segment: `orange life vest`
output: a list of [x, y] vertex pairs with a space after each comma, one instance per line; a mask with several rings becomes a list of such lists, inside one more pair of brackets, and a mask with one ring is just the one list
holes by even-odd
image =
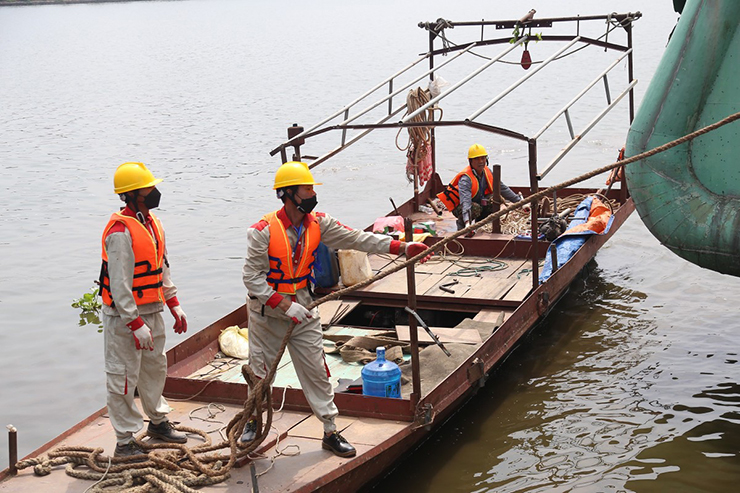
[[151, 213], [151, 222], [154, 238], [149, 229], [135, 218], [118, 212], [112, 214], [102, 236], [102, 265], [100, 279], [100, 293], [105, 304], [109, 306], [115, 306], [110, 291], [110, 281], [108, 273], [108, 255], [106, 249], [105, 241], [109, 231], [116, 223], [123, 223], [131, 235], [134, 258], [134, 270], [132, 288], [136, 304], [140, 305], [157, 302], [164, 302], [162, 267], [165, 248], [163, 232], [159, 220]]
[[314, 215], [310, 214], [310, 218], [303, 237], [301, 250], [295, 264], [293, 260], [293, 252], [285, 226], [278, 216], [277, 211], [266, 215], [263, 219], [268, 222], [270, 229], [270, 239], [268, 247], [268, 253], [270, 269], [267, 275], [267, 281], [277, 293], [292, 295], [299, 289], [305, 288], [309, 279], [313, 281], [312, 272], [315, 259], [315, 254], [321, 239], [320, 227]]
[[[448, 188], [436, 195], [449, 211], [451, 211], [460, 204], [460, 200], [458, 186], [459, 181], [463, 175], [469, 176], [472, 184], [472, 188], [471, 192], [473, 197], [477, 196], [479, 189], [479, 181], [475, 175], [471, 167], [467, 166], [464, 170], [457, 174], [447, 187]], [[489, 168], [485, 166], [484, 173], [487, 181], [484, 196], [493, 193], [492, 185], [493, 181], [493, 175]]]

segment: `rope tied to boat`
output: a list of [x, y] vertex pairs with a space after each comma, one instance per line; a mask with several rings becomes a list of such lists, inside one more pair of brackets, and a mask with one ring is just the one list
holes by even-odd
[[[422, 185], [431, 178], [433, 171], [431, 159], [431, 127], [421, 126], [412, 126], [407, 128], [409, 139], [405, 147], [401, 148], [398, 143], [398, 138], [403, 129], [399, 129], [395, 142], [398, 150], [407, 151], [406, 177], [409, 182], [414, 182], [414, 175], [418, 176], [419, 185]], [[409, 115], [428, 103], [431, 98], [430, 91], [419, 88], [410, 90], [407, 96], [405, 115]], [[421, 123], [434, 121], [434, 111], [440, 111], [440, 120], [442, 116], [442, 109], [434, 105], [423, 112], [411, 119], [410, 123]]]
[[[272, 424], [272, 397], [270, 384], [296, 324], [291, 323], [266, 377], [259, 380], [247, 364], [242, 366], [242, 373], [249, 386], [249, 395], [242, 409], [232, 419], [226, 428], [228, 439], [215, 445], [203, 430], [176, 425], [178, 430], [197, 434], [203, 438], [204, 444], [192, 448], [182, 444], [148, 444], [139, 442], [145, 450], [150, 450], [147, 462], [133, 462], [131, 458], [102, 457], [102, 448], [76, 447], [60, 447], [41, 457], [19, 461], [16, 466], [19, 470], [33, 466], [36, 475], [48, 475], [56, 465], [67, 464], [66, 471], [70, 476], [100, 481], [105, 473], [108, 477], [93, 487], [95, 492], [195, 492], [192, 487], [217, 484], [229, 478], [229, 472], [239, 459], [245, 458], [260, 446], [267, 436]], [[740, 119], [740, 111], [715, 123], [645, 152], [604, 166], [537, 192], [486, 217], [448, 236], [414, 256], [357, 284], [333, 292], [307, 305], [309, 310], [382, 279], [420, 260], [435, 251], [441, 250], [456, 239], [482, 227], [510, 212], [532, 203], [555, 192], [616, 168], [630, 164], [665, 151]], [[257, 420], [256, 439], [245, 446], [236, 440], [253, 414]], [[416, 415], [424, 415], [434, 411], [421, 399], [415, 411]], [[211, 453], [225, 448], [229, 449], [229, 455]], [[91, 471], [79, 471], [76, 467], [86, 465]], [[267, 420], [262, 421], [263, 410], [267, 412]]]

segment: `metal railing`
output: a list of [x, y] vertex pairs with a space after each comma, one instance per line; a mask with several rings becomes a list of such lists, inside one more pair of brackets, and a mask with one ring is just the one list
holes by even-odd
[[[634, 114], [634, 98], [633, 89], [638, 80], [633, 80], [632, 22], [642, 16], [638, 13], [612, 14], [600, 16], [576, 17], [506, 21], [445, 22], [445, 26], [481, 26], [481, 39], [468, 43], [451, 46], [440, 31], [439, 23], [419, 24], [430, 30], [430, 42], [428, 52], [336, 112], [272, 150], [271, 155], [280, 152], [284, 163], [287, 159], [285, 149], [291, 146], [297, 147], [302, 140], [332, 131], [341, 130], [340, 144], [315, 160], [310, 167], [315, 167], [353, 144], [375, 129], [424, 127], [433, 131], [436, 127], [465, 126], [528, 142], [528, 162], [531, 194], [538, 191], [538, 184], [582, 139], [589, 131], [628, 94], [629, 100], [630, 123]], [[622, 52], [615, 60], [553, 116], [546, 124], [530, 137], [514, 130], [497, 127], [477, 120], [514, 90], [531, 79], [554, 61], [571, 53], [565, 53], [579, 43]], [[524, 34], [524, 29], [535, 27], [549, 27], [558, 22], [576, 22], [576, 34], [539, 36], [538, 40], [564, 42], [564, 46], [541, 62], [536, 67], [464, 119], [439, 121], [414, 121], [415, 118], [432, 108], [480, 74], [494, 65], [519, 46], [530, 41], [531, 34]], [[405, 102], [393, 109], [393, 98], [427, 76], [433, 78], [440, 69], [467, 54], [474, 48], [503, 43], [510, 45], [500, 53], [485, 62], [453, 85], [418, 108], [414, 109], [399, 120], [391, 121], [393, 117], [407, 109]], [[571, 140], [548, 164], [542, 172], [538, 171], [538, 140], [561, 116], [565, 117]], [[571, 119], [572, 107], [601, 80], [604, 84], [607, 104], [584, 128], [579, 134], [575, 133]], [[626, 58], [628, 65], [627, 87], [613, 100], [607, 74]], [[581, 34], [581, 22], [591, 20], [607, 20], [606, 40], [590, 38]], [[534, 288], [538, 285], [538, 260], [536, 203], [532, 208], [532, 271]], [[483, 27], [492, 25], [499, 29], [522, 28], [522, 34], [514, 38], [483, 39]], [[394, 89], [394, 81], [423, 60], [429, 60], [429, 68], [398, 89]], [[388, 94], [352, 116], [349, 110], [387, 84]], [[361, 117], [388, 101], [387, 115], [372, 123], [355, 123]], [[619, 26], [626, 32], [627, 43], [623, 45], [610, 41], [607, 34]], [[434, 67], [434, 55], [454, 53], [455, 56]], [[445, 47], [436, 50], [433, 43], [437, 37], [445, 39]], [[432, 136], [432, 165], [436, 169], [434, 140]], [[414, 206], [418, 207], [418, 189], [414, 187]], [[343, 120], [337, 124], [326, 124], [343, 114]], [[358, 129], [360, 133], [347, 140], [347, 133]]]

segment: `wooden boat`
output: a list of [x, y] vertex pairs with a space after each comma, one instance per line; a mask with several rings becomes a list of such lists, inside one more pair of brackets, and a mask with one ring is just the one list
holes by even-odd
[[[740, 243], [737, 232], [740, 226], [740, 176], [735, 165], [740, 149], [740, 132], [736, 123], [699, 137], [672, 150], [642, 160], [626, 168], [626, 176], [638, 213], [650, 231], [662, 244], [681, 257], [695, 264], [721, 273], [740, 276]], [[740, 111], [740, 62], [737, 57], [740, 28], [740, 2], [694, 1], [686, 5], [630, 130], [627, 143], [627, 156], [634, 156], [674, 140]]]
[[[538, 237], [538, 213], [544, 205], [534, 201], [530, 214], [531, 232], [528, 239], [502, 231], [503, 218], [490, 222], [490, 231], [479, 230], [474, 237], [458, 237], [456, 245], [433, 261], [394, 272], [380, 281], [319, 306], [328, 336], [373, 336], [390, 332], [411, 343], [401, 398], [374, 397], [338, 391], [334, 399], [341, 413], [337, 423], [344, 436], [359, 450], [355, 458], [339, 458], [321, 449], [322, 424], [310, 412], [287, 355], [279, 366], [272, 394], [276, 408], [273, 432], [258, 451], [272, 460], [254, 459], [248, 467], [232, 468], [230, 478], [216, 487], [232, 490], [275, 491], [355, 491], [372, 484], [454, 413], [484, 384], [490, 372], [551, 309], [605, 242], [618, 230], [634, 208], [626, 187], [610, 187], [599, 191], [603, 200], [612, 203], [611, 225], [604, 233], [591, 235], [567, 260], [552, 257], [556, 244]], [[460, 22], [439, 21], [419, 25], [429, 32], [429, 53], [309, 130], [289, 129], [289, 140], [272, 150], [286, 162], [291, 148], [295, 159], [301, 159], [301, 146], [315, 136], [333, 131], [341, 134], [340, 145], [312, 162], [314, 167], [374, 129], [427, 128], [431, 166], [435, 165], [435, 130], [443, 126], [461, 126], [527, 142], [529, 184], [512, 189], [531, 197], [540, 192], [539, 182], [605, 114], [627, 96], [630, 119], [633, 111], [631, 28], [639, 13], [534, 20], [532, 13], [519, 20]], [[540, 35], [541, 40], [565, 45], [530, 71], [518, 82], [523, 83], [577, 44], [616, 51], [619, 57], [560, 110], [540, 131], [531, 136], [481, 122], [477, 117], [511, 91], [511, 87], [469, 117], [456, 120], [414, 119], [499, 60], [531, 39], [531, 29], [547, 29], [565, 25], [573, 34]], [[242, 409], [248, 390], [240, 371], [244, 361], [222, 355], [217, 337], [229, 326], [248, 327], [247, 312], [243, 305], [167, 352], [169, 368], [165, 392], [173, 409], [170, 420], [214, 435]], [[444, 66], [475, 48], [506, 45], [503, 53], [486, 61], [484, 65], [396, 123], [389, 120], [407, 107], [391, 105], [393, 97], [409, 88], [394, 89], [395, 79], [424, 60], [429, 64], [411, 83], [439, 73]], [[414, 169], [414, 197], [393, 211], [411, 224], [426, 223], [434, 233], [424, 240], [429, 246], [456, 231], [455, 218], [447, 211], [436, 214], [426, 207], [445, 186], [435, 171], [422, 191], [418, 169]], [[66, 444], [113, 450], [113, 433], [104, 408], [29, 455], [35, 457]], [[0, 491], [83, 491], [91, 485], [57, 471], [39, 478], [28, 469], [2, 471]], [[573, 133], [569, 114], [580, 97], [602, 80], [606, 90], [606, 105], [580, 134]], [[560, 116], [568, 122], [572, 139], [544, 170], [538, 167], [538, 139]], [[372, 124], [354, 121], [363, 111], [350, 118], [349, 111], [375, 91], [389, 90], [374, 107], [388, 104], [388, 112]], [[444, 29], [470, 27], [476, 37], [483, 27], [504, 30], [499, 36], [451, 46], [444, 36]], [[351, 381], [360, 376], [362, 366], [328, 353], [327, 360], [335, 384], [341, 378]], [[607, 78], [609, 71], [625, 58], [630, 69], [624, 91], [612, 99]], [[594, 188], [564, 188], [553, 196], [563, 209], [565, 202], [597, 193]], [[616, 30], [607, 40], [585, 36], [584, 25], [593, 20], [602, 27], [607, 19]], [[374, 254], [368, 259], [375, 272], [388, 272], [400, 259]], [[445, 347], [426, 344], [419, 323], [430, 326]], [[539, 281], [542, 261], [552, 264], [547, 278]], [[442, 53], [449, 56], [438, 67], [433, 64]], [[615, 42], [618, 33], [626, 34], [626, 44]], [[345, 138], [349, 131], [359, 131], [359, 137]], [[331, 293], [337, 288], [324, 288], [319, 294]], [[301, 454], [291, 456], [288, 445]], [[330, 122], [339, 116], [343, 121], [337, 125]], [[189, 444], [202, 443], [195, 436]]]

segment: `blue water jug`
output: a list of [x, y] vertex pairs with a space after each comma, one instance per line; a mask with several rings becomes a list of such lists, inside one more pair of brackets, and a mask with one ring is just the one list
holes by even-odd
[[316, 285], [323, 288], [330, 288], [338, 284], [339, 276], [339, 269], [338, 262], [335, 251], [320, 242], [315, 253], [314, 270], [314, 277]]
[[383, 397], [400, 398], [401, 376], [401, 371], [397, 364], [385, 360], [385, 348], [381, 346], [376, 348], [377, 359], [369, 363], [363, 367], [361, 372], [363, 383], [363, 395]]

